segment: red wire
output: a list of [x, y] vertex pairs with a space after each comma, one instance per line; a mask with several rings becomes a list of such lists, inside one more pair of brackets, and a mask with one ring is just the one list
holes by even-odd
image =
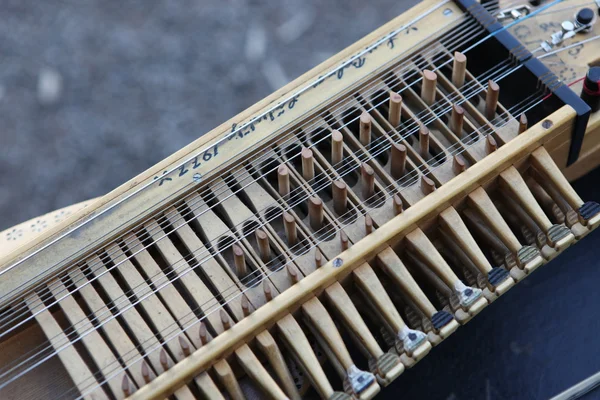
[[[568, 84], [569, 87], [585, 79], [585, 76], [584, 76]], [[545, 96], [542, 100], [545, 100], [552, 96], [552, 92], [549, 93], [549, 94]], [[585, 84], [584, 87], [585, 89]], [[600, 88], [600, 85], [599, 86]]]

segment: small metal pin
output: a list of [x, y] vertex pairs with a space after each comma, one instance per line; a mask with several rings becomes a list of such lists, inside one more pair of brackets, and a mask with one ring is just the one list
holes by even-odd
[[179, 339], [179, 343], [183, 353], [186, 357], [190, 355], [191, 353], [190, 347], [188, 342], [187, 341], [184, 337], [180, 335], [178, 338]]
[[341, 162], [343, 158], [343, 137], [342, 133], [335, 129], [332, 133], [332, 137], [331, 162], [334, 167]]
[[360, 141], [363, 146], [368, 147], [371, 141], [371, 116], [367, 112], [363, 112], [360, 117], [359, 128], [359, 137]]
[[278, 167], [278, 179], [279, 193], [282, 197], [286, 197], [290, 191], [289, 169], [283, 164]]
[[302, 170], [303, 178], [307, 181], [313, 180], [315, 174], [314, 163], [313, 153], [311, 149], [304, 147], [301, 152], [302, 166]]
[[400, 124], [401, 120], [402, 96], [395, 92], [390, 92], [389, 105], [388, 121], [392, 127], [396, 127]]
[[393, 143], [391, 147], [391, 161], [390, 170], [391, 174], [394, 179], [398, 180], [404, 176], [406, 169], [406, 165], [407, 151], [406, 147], [402, 144], [398, 143]]

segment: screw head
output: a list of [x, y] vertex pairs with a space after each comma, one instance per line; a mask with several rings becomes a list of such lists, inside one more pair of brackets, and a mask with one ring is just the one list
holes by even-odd
[[332, 263], [333, 267], [338, 268], [342, 266], [343, 264], [343, 260], [340, 258], [335, 258]]
[[195, 173], [193, 176], [193, 181], [197, 183], [201, 181], [202, 179], [202, 175], [199, 173]]
[[552, 127], [553, 126], [553, 122], [550, 120], [547, 119], [542, 122], [542, 126], [544, 129], [548, 129]]

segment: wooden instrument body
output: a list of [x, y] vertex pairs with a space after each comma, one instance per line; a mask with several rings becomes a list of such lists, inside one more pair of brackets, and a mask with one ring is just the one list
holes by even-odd
[[[1, 278], [0, 287], [5, 294], [34, 277], [37, 282], [46, 280], [60, 270], [62, 258], [70, 257], [100, 237], [105, 244], [141, 221], [154, 210], [138, 214], [151, 201], [164, 200], [162, 208], [181, 198], [198, 173], [202, 182], [210, 182], [219, 172], [260, 154], [259, 150], [274, 140], [274, 133], [291, 131], [302, 126], [313, 111], [335, 103], [341, 94], [373, 75], [395, 57], [418, 50], [419, 45], [457, 25], [461, 13], [456, 5], [448, 3], [416, 23], [418, 30], [403, 37], [397, 53], [381, 51], [389, 46], [383, 43], [380, 49], [369, 54], [364, 66], [344, 69], [344, 78], [327, 80], [294, 100], [286, 101], [275, 114], [286, 111], [277, 117], [272, 116], [244, 131], [249, 134], [215, 145], [219, 139], [227, 136], [233, 126], [240, 125], [267, 111], [275, 104], [308, 85], [391, 31], [408, 24], [435, 7], [438, 1], [426, 0], [291, 83], [105, 196], [46, 215], [0, 233], [0, 271], [20, 261], [25, 260]], [[518, 136], [456, 177], [447, 176], [447, 182], [431, 194], [423, 198], [401, 215], [378, 227], [376, 231], [342, 254], [343, 265], [335, 267], [329, 262], [234, 326], [227, 332], [181, 362], [140, 391], [140, 396], [151, 395], [158, 398], [167, 394], [170, 388], [182, 385], [198, 371], [206, 369], [218, 360], [231, 356], [235, 350], [265, 329], [272, 330], [276, 321], [289, 313], [297, 315], [299, 306], [337, 281], [347, 288], [351, 271], [365, 262], [371, 263], [383, 248], [397, 246], [409, 232], [416, 228], [428, 233], [437, 222], [438, 214], [450, 205], [460, 210], [465, 204], [467, 194], [479, 186], [489, 189], [496, 186], [496, 174], [513, 164], [520, 170], [529, 166], [528, 155], [540, 145], [544, 146], [569, 180], [578, 178], [600, 164], [600, 113], [592, 113], [585, 136], [582, 153], [577, 162], [567, 167], [566, 162], [575, 115], [571, 107], [565, 106], [547, 118], [553, 123], [549, 129], [538, 123], [524, 135]], [[55, 359], [56, 365], [48, 363], [31, 372], [31, 380], [37, 382], [27, 389], [32, 397], [39, 393], [61, 393], [72, 384]], [[33, 326], [20, 332], [0, 346], [0, 360], [14, 358], [14, 354], [2, 350], [10, 348], [18, 353], [32, 346], [30, 342], [44, 338], [38, 328]], [[579, 50], [576, 56], [559, 54], [562, 62], [580, 64], [582, 72], [596, 62], [598, 44], [591, 43]], [[532, 36], [543, 35], [538, 22], [524, 21]], [[45, 228], [37, 233], [31, 230], [34, 220], [45, 220]], [[58, 264], [56, 270], [46, 272], [44, 266]], [[163, 185], [153, 184], [147, 189], [140, 188], [165, 178]], [[600, 25], [596, 25], [590, 35], [600, 34]], [[581, 92], [581, 82], [572, 85], [574, 91]], [[516, 125], [510, 124], [505, 129], [514, 131]], [[180, 191], [179, 196], [171, 198], [171, 193]], [[91, 221], [81, 228], [71, 231], [87, 221]], [[572, 10], [564, 10], [564, 16], [570, 15]], [[447, 16], [446, 8], [454, 11]], [[163, 171], [175, 172], [163, 176]], [[177, 167], [189, 158], [182, 168]], [[555, 15], [553, 19], [563, 20]]]

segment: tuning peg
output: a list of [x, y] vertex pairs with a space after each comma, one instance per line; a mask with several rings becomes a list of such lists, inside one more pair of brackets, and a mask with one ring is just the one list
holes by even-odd
[[402, 144], [398, 143], [393, 143], [391, 147], [391, 157], [390, 172], [393, 178], [397, 180], [401, 179], [404, 175], [406, 170], [406, 165], [407, 151], [406, 147]]
[[467, 58], [464, 54], [459, 52], [455, 52], [454, 55], [452, 74], [452, 82], [454, 86], [459, 90], [464, 84], [465, 79]]
[[316, 197], [310, 197], [308, 201], [308, 205], [310, 226], [314, 231], [318, 231], [322, 228], [324, 219], [323, 207], [323, 203], [320, 198]]
[[429, 70], [425, 69], [422, 73], [422, 77], [423, 79], [421, 87], [421, 97], [425, 103], [429, 106], [433, 105], [435, 101], [437, 81], [437, 74]]
[[287, 242], [289, 246], [294, 246], [297, 241], [297, 231], [296, 222], [293, 216], [289, 212], [284, 212], [283, 214], [284, 226]]
[[488, 87], [486, 95], [486, 101], [485, 116], [489, 121], [493, 121], [495, 117], [496, 113], [497, 103], [498, 105], [499, 91], [500, 89], [497, 83], [492, 80], [488, 80]]
[[359, 122], [359, 137], [360, 141], [363, 146], [368, 147], [371, 142], [371, 131], [372, 127], [371, 116], [367, 112], [363, 112], [360, 117]]
[[271, 259], [271, 250], [268, 237], [264, 230], [258, 228], [255, 232], [255, 236], [257, 241], [260, 257], [264, 263], [268, 263]]
[[332, 183], [332, 193], [334, 210], [337, 215], [341, 216], [345, 214], [347, 210], [347, 186], [342, 180], [337, 180]]
[[334, 167], [341, 162], [343, 158], [343, 137], [342, 133], [337, 130], [333, 130], [331, 138], [332, 142], [331, 157], [332, 161], [331, 163]]
[[311, 149], [305, 147], [301, 149], [302, 168], [302, 172], [303, 178], [307, 181], [313, 180], [315, 174], [313, 153]]
[[278, 167], [277, 173], [278, 175], [278, 181], [279, 193], [282, 197], [286, 197], [290, 192], [289, 169], [283, 164]]
[[389, 105], [388, 120], [391, 126], [395, 128], [400, 124], [401, 118], [402, 96], [395, 92], [390, 92]]

